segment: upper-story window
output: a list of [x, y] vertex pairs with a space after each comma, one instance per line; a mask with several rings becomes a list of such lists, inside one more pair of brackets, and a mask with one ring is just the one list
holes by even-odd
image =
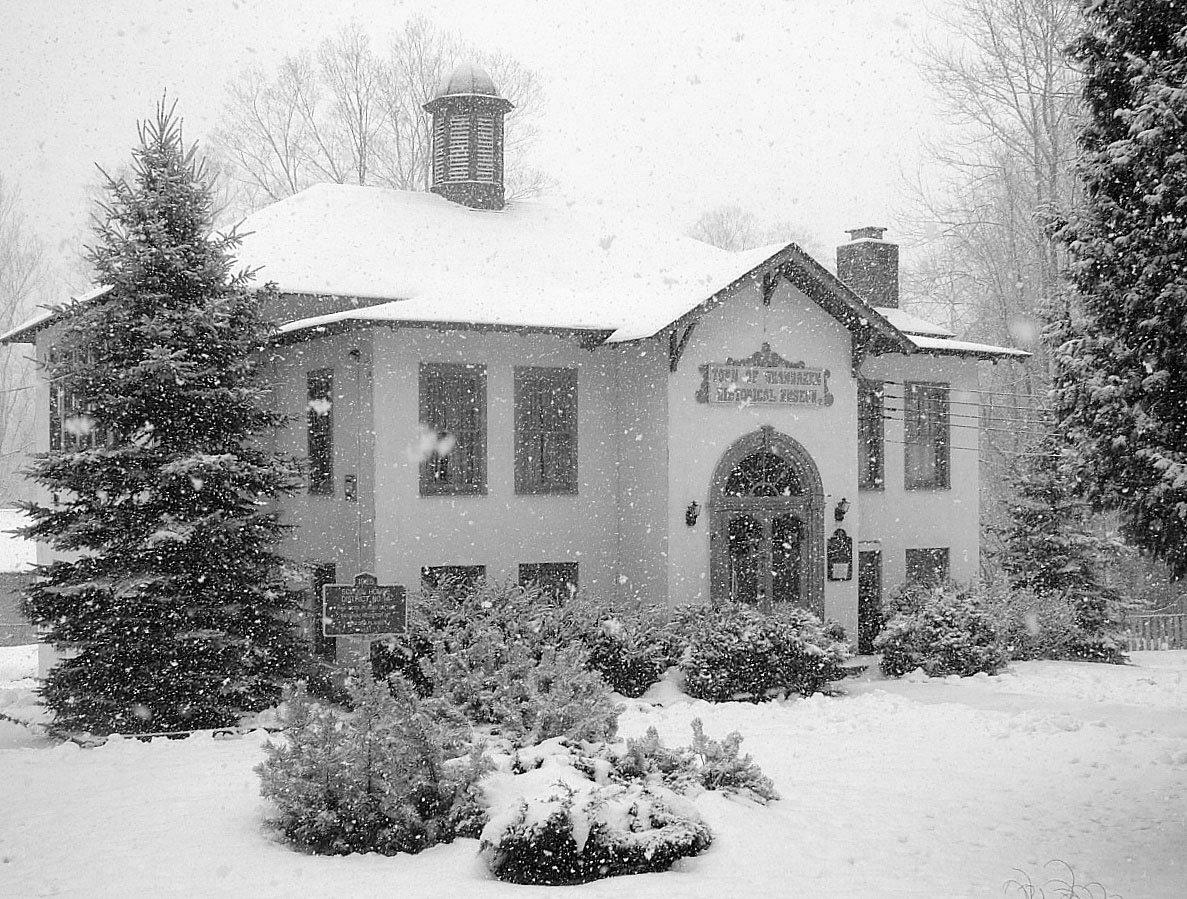
[[[79, 451], [110, 443], [108, 432], [97, 422], [93, 404], [87, 402], [71, 385], [69, 375], [57, 374], [49, 384], [49, 447], [51, 451]], [[66, 360], [60, 350], [50, 350], [50, 365], [55, 366]], [[72, 351], [75, 366], [82, 365], [83, 351]], [[93, 347], [85, 356], [93, 362], [96, 356]]]
[[515, 488], [517, 494], [576, 494], [578, 490], [577, 433], [577, 370], [565, 368], [516, 367], [514, 373], [515, 405]]
[[333, 493], [333, 369], [322, 369], [307, 373], [307, 445], [309, 490], [310, 494], [329, 495]]
[[904, 436], [905, 472], [905, 485], [907, 489], [946, 488], [950, 486], [950, 436], [948, 384], [909, 382], [905, 386], [905, 432]]
[[884, 441], [883, 382], [864, 379], [858, 379], [858, 485], [860, 489], [881, 489], [884, 485]]
[[420, 465], [420, 494], [425, 495], [486, 494], [486, 373], [483, 365], [421, 363], [419, 379], [420, 423], [435, 433], [437, 440], [427, 459]]

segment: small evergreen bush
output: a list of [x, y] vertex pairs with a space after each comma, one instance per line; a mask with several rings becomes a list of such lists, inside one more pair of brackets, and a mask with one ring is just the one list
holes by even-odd
[[628, 697], [637, 698], [661, 678], [666, 670], [677, 663], [682, 649], [679, 638], [671, 629], [664, 608], [642, 607], [611, 612], [579, 601], [564, 608], [565, 629], [571, 637], [584, 643], [588, 651], [588, 666], [600, 674], [614, 690]]
[[685, 689], [690, 696], [711, 701], [745, 700], [757, 702], [782, 692], [796, 692], [806, 696], [825, 689], [829, 682], [842, 678], [841, 664], [849, 654], [846, 646], [828, 635], [818, 617], [799, 607], [778, 607], [768, 613], [742, 603], [726, 602], [684, 607], [674, 616], [673, 627], [687, 642], [680, 665], [685, 677]]
[[261, 778], [261, 794], [275, 803], [279, 812], [277, 825], [289, 841], [314, 854], [383, 853], [416, 852], [460, 835], [476, 837], [486, 819], [479, 803], [478, 780], [491, 766], [478, 748], [468, 748], [466, 728], [439, 711], [424, 706], [409, 684], [394, 677], [389, 685], [365, 678], [350, 687], [354, 711], [346, 715], [312, 702], [301, 687], [289, 697], [281, 713], [284, 740], [266, 745], [267, 758], [255, 769]]
[[577, 644], [560, 649], [546, 647], [538, 659], [524, 642], [500, 643], [496, 637], [488, 634], [465, 647], [446, 653], [441, 642], [435, 645], [436, 651], [421, 661], [423, 670], [434, 685], [433, 695], [446, 701], [474, 723], [495, 725], [500, 734], [526, 746], [559, 736], [582, 740], [604, 740], [613, 737], [620, 708], [613, 702], [609, 688], [598, 673], [587, 670], [585, 650]]
[[413, 607], [408, 633], [390, 641], [375, 657], [373, 665], [378, 675], [396, 672], [413, 682], [420, 694], [448, 704], [476, 725], [490, 725], [522, 746], [559, 736], [598, 741], [613, 737], [619, 712], [602, 677], [590, 668], [588, 655], [580, 640], [565, 645], [561, 603], [537, 589], [482, 581], [465, 591], [447, 588], [425, 590]]
[[627, 739], [625, 753], [615, 761], [615, 773], [619, 776], [634, 779], [660, 778], [665, 785], [679, 793], [687, 793], [693, 784], [707, 790], [722, 790], [744, 794], [762, 803], [780, 798], [772, 782], [753, 761], [749, 754], [740, 755], [741, 734], [733, 732], [720, 742], [705, 735], [701, 718], [692, 720], [693, 742], [689, 747], [666, 748], [662, 743], [655, 728], [651, 726], [641, 739]]
[[1006, 664], [1007, 655], [991, 615], [980, 603], [974, 591], [949, 584], [938, 588], [912, 587], [891, 598], [889, 605], [894, 614], [875, 641], [875, 650], [882, 653], [881, 671], [888, 676], [897, 677], [920, 668], [930, 677], [953, 675], [967, 676], [980, 672], [993, 674]]
[[1010, 588], [1003, 584], [992, 584], [980, 588], [984, 603], [993, 616], [1003, 645], [1012, 660], [1054, 659], [1122, 663], [1126, 661], [1122, 645], [1108, 630], [1110, 623], [1106, 599], [1099, 595], [1074, 597], [1067, 592], [1050, 592], [1024, 588]]

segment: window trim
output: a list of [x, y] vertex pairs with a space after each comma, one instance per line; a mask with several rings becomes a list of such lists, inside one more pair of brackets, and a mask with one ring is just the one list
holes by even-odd
[[[464, 485], [440, 481], [432, 477], [430, 465], [433, 455], [419, 464], [419, 492], [421, 496], [449, 496], [486, 495], [488, 490], [487, 441], [487, 424], [488, 406], [486, 365], [478, 363], [454, 363], [422, 362], [419, 367], [418, 384], [418, 414], [421, 425], [434, 426], [428, 419], [426, 378], [463, 375], [474, 379], [478, 403], [474, 453], [475, 459], [475, 478]], [[437, 427], [438, 434], [443, 429]]]
[[[904, 489], [909, 491], [924, 490], [951, 490], [951, 405], [950, 398], [951, 384], [943, 382], [908, 381], [904, 383], [903, 406], [903, 418], [904, 422], [903, 443]], [[909, 448], [914, 445], [927, 445], [922, 443], [917, 443], [910, 438], [912, 423], [912, 391], [920, 388], [930, 391], [934, 390], [936, 396], [942, 397], [944, 404], [944, 417], [942, 430], [937, 430], [936, 436], [940, 437], [942, 446], [938, 446], [934, 438], [931, 445], [935, 458], [936, 477], [929, 481], [912, 479]]]
[[[858, 378], [858, 489], [865, 491], [884, 491], [886, 486], [885, 385], [883, 381], [875, 379]], [[868, 463], [866, 452], [872, 444], [876, 445], [876, 469], [872, 484], [867, 478], [871, 467]], [[874, 431], [868, 438], [862, 435], [862, 421], [869, 418]], [[870, 415], [863, 415], [868, 401], [870, 408]]]
[[[514, 422], [514, 462], [515, 494], [520, 495], [545, 495], [574, 496], [579, 494], [579, 376], [577, 367], [515, 366], [513, 370]], [[571, 468], [564, 482], [546, 482], [540, 472], [528, 466], [529, 439], [538, 433], [529, 430], [527, 419], [527, 389], [541, 383], [548, 385], [548, 390], [556, 390], [558, 386], [569, 391], [572, 398], [571, 419], [571, 431], [565, 432], [571, 439]]]

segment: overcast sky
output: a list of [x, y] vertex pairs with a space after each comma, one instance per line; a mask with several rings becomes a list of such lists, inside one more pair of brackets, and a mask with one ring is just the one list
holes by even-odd
[[632, 0], [525, 2], [313, 2], [309, 0], [32, 2], [0, 0], [0, 174], [20, 187], [26, 209], [51, 247], [69, 241], [87, 222], [84, 186], [94, 179], [94, 163], [115, 168], [129, 157], [137, 120], [149, 115], [164, 89], [177, 100], [190, 137], [201, 140], [217, 121], [228, 81], [245, 66], [271, 67], [285, 54], [311, 45], [354, 18], [379, 41], [411, 15], [422, 14], [479, 45], [505, 50], [538, 73], [546, 95], [535, 162], [555, 179], [559, 200], [601, 203], [682, 231], [710, 206], [735, 202], [770, 220], [789, 220], [811, 235], [816, 249], [835, 246], [849, 227], [876, 223], [893, 228], [904, 204], [902, 172], [917, 168], [921, 138], [934, 129], [933, 101], [916, 68], [917, 44], [931, 26], [923, 0], [689, 0], [679, 3]]

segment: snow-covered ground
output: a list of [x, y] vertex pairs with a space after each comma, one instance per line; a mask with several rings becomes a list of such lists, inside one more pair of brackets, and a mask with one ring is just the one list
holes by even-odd
[[[1178, 897], [1187, 891], [1187, 652], [1133, 653], [1135, 665], [1123, 668], [1052, 662], [1018, 663], [1005, 676], [948, 681], [867, 679], [849, 684], [849, 695], [761, 705], [702, 703], [656, 691], [664, 706], [631, 701], [621, 729], [635, 735], [653, 723], [670, 742], [688, 742], [691, 718], [702, 717], [710, 737], [736, 729], [785, 798], [764, 808], [708, 792], [696, 801], [718, 837], [710, 851], [670, 872], [553, 890], [519, 887], [490, 880], [476, 858], [476, 843], [467, 839], [414, 856], [321, 858], [299, 855], [278, 842], [263, 824], [267, 813], [251, 768], [260, 760], [263, 735], [218, 741], [202, 735], [179, 741], [116, 740], [90, 751], [32, 736], [25, 728], [0, 723], [0, 896], [287, 896], [296, 895], [517, 896], [542, 895], [664, 897], [829, 896], [994, 896], [1022, 871], [1038, 884], [1067, 874], [1051, 861], [1067, 862], [1081, 881], [1095, 880], [1124, 897]], [[34, 659], [27, 648], [0, 649], [0, 688], [26, 688]]]

